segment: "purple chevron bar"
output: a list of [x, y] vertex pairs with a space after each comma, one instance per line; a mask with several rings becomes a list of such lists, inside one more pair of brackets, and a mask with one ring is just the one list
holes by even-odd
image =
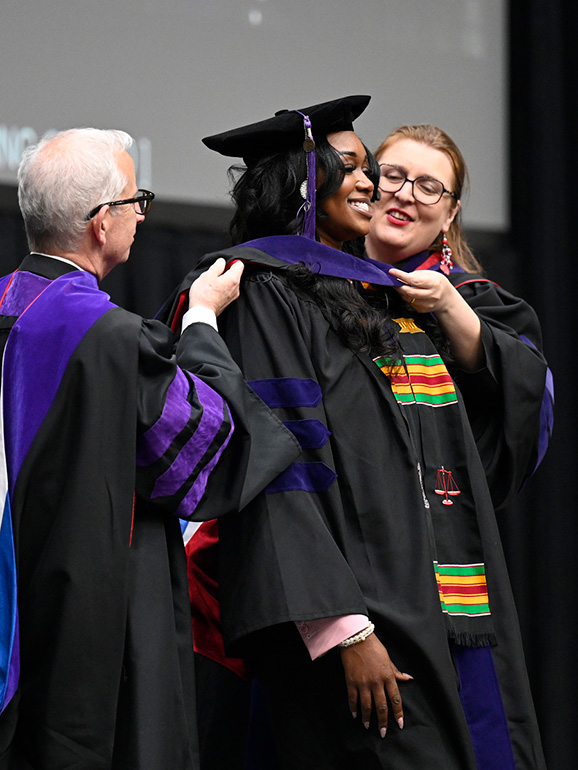
[[273, 378], [269, 379], [254, 380], [247, 383], [270, 408], [291, 407], [314, 407], [321, 401], [322, 397], [321, 389], [318, 383], [312, 379], [284, 378]]
[[186, 518], [192, 515], [199, 502], [204, 494], [209, 477], [215, 467], [226, 447], [234, 430], [232, 416], [230, 432], [221, 444], [219, 449], [213, 457], [200, 472], [192, 487], [182, 501], [174, 514], [180, 518]]
[[157, 460], [163, 455], [177, 435], [184, 429], [191, 416], [191, 407], [187, 399], [190, 389], [189, 381], [181, 369], [177, 369], [176, 375], [168, 390], [163, 411], [157, 422], [146, 431], [140, 438], [138, 443], [136, 460], [138, 466], [148, 466]]
[[317, 449], [323, 447], [327, 442], [331, 433], [323, 423], [317, 419], [303, 419], [299, 420], [284, 421], [284, 425], [292, 432], [299, 442], [300, 446], [304, 449]]
[[319, 492], [326, 491], [337, 477], [337, 474], [323, 462], [310, 462], [306, 463], [294, 463], [277, 477], [273, 482], [266, 487], [265, 494], [273, 494], [286, 491], [296, 491]]
[[[207, 385], [195, 376], [191, 375], [194, 383], [199, 401], [203, 407], [202, 417], [194, 433], [182, 448], [172, 464], [156, 481], [151, 498], [173, 495], [186, 481], [210, 448], [222, 427], [224, 422], [223, 401], [221, 397]], [[198, 486], [202, 487], [202, 492], [195, 499], [200, 500], [209, 475], [206, 467], [201, 471], [193, 486], [193, 490]], [[233, 429], [231, 417], [231, 427], [217, 456], [219, 456], [228, 442]], [[190, 404], [185, 400], [180, 407], [187, 409], [190, 416]]]

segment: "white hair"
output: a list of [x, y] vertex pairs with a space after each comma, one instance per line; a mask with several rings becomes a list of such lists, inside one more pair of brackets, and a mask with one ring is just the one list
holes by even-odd
[[77, 128], [64, 131], [46, 134], [38, 143], [25, 148], [18, 171], [18, 196], [30, 250], [43, 252], [74, 251], [78, 246], [87, 227], [86, 217], [90, 211], [101, 203], [119, 198], [128, 181], [118, 168], [118, 154], [128, 149], [134, 140], [125, 131], [88, 128]]

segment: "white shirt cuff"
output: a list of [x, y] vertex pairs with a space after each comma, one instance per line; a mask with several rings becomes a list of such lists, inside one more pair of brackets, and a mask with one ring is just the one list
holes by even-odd
[[182, 320], [181, 331], [182, 333], [191, 323], [205, 323], [213, 327], [217, 331], [218, 331], [216, 315], [212, 309], [198, 305], [187, 310], [183, 316]]

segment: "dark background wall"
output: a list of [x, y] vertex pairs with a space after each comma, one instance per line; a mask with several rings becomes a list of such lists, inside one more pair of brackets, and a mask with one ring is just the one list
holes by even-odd
[[557, 405], [553, 442], [543, 465], [503, 522], [503, 531], [523, 629], [529, 669], [550, 770], [568, 770], [578, 766], [578, 731], [575, 725], [575, 694], [578, 689], [578, 669], [575, 664], [578, 631], [576, 604], [578, 581], [576, 554], [578, 543], [578, 518], [576, 514], [576, 489], [578, 477], [578, 404], [575, 371], [578, 349], [575, 330], [576, 304], [574, 246], [571, 240], [576, 199], [574, 183], [578, 169], [576, 150], [577, 132], [576, 68], [575, 53], [577, 21], [569, 3], [559, 0], [544, 3], [534, 0], [510, 0], [510, 131], [511, 239], [516, 287], [535, 307], [541, 319], [547, 355], [554, 373]]
[[[571, 770], [578, 765], [578, 732], [575, 722], [578, 669], [575, 664], [578, 631], [576, 601], [578, 595], [576, 490], [578, 475], [578, 394], [575, 371], [578, 354], [574, 326], [576, 315], [576, 271], [570, 236], [577, 196], [575, 61], [576, 20], [565, 0], [510, 0], [508, 11], [509, 68], [508, 105], [509, 147], [509, 230], [505, 232], [469, 228], [469, 237], [488, 274], [495, 280], [531, 302], [542, 321], [545, 348], [554, 373], [557, 405], [554, 437], [544, 463], [499, 521], [518, 605], [531, 681], [550, 770]], [[152, 316], [162, 300], [200, 255], [225, 245], [228, 209], [156, 202], [140, 230], [129, 262], [108, 276], [103, 285], [117, 303], [144, 315]], [[17, 265], [26, 247], [13, 187], [0, 187], [0, 272], [5, 273]], [[450, 46], [452, 32], [444, 30]]]

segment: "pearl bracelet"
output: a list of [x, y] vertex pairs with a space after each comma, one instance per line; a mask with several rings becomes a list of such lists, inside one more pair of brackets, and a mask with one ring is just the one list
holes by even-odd
[[339, 643], [339, 647], [345, 648], [359, 643], [363, 641], [369, 637], [373, 633], [375, 628], [374, 624], [370, 622], [368, 626], [358, 633], [350, 637]]

